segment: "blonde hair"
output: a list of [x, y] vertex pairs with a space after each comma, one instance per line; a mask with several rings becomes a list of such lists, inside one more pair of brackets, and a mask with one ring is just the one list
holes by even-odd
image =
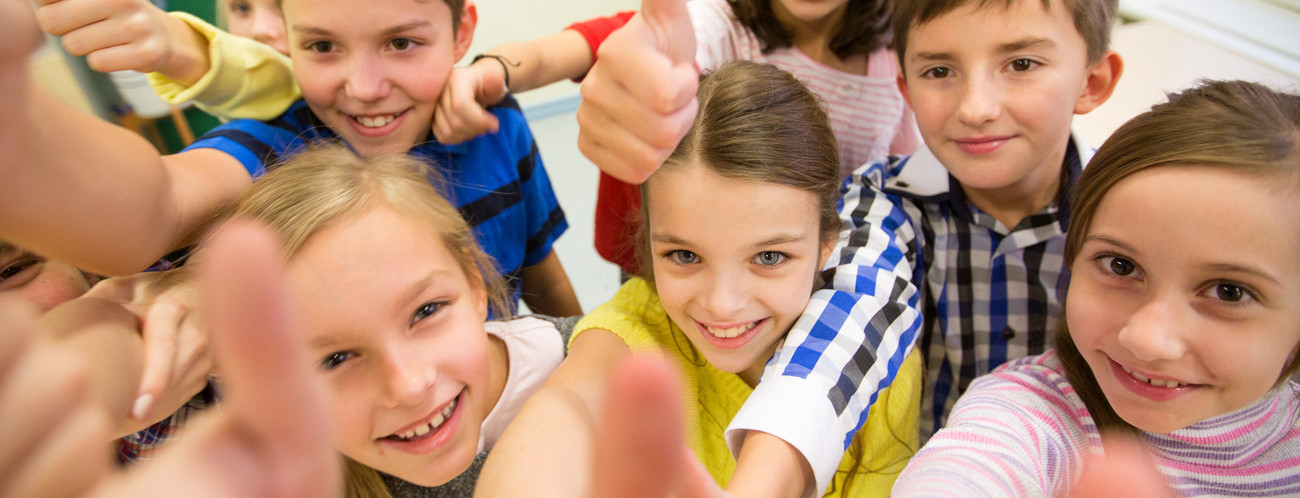
[[[1300, 95], [1278, 92], [1256, 83], [1241, 81], [1202, 81], [1198, 86], [1169, 96], [1167, 101], [1132, 119], [1116, 130], [1097, 152], [1080, 178], [1070, 201], [1071, 214], [1065, 250], [1065, 267], [1069, 268], [1080, 251], [1093, 217], [1108, 191], [1130, 175], [1153, 167], [1205, 166], [1254, 175], [1276, 177], [1300, 187]], [[1136, 430], [1117, 415], [1106, 400], [1091, 371], [1072, 341], [1067, 322], [1063, 315], [1056, 337], [1056, 348], [1071, 383], [1084, 401], [1100, 429]], [[1292, 359], [1278, 378], [1279, 383], [1300, 370], [1300, 363]]]
[[[258, 220], [269, 227], [277, 235], [288, 259], [292, 258], [313, 235], [322, 229], [355, 217], [376, 206], [384, 206], [415, 222], [424, 224], [442, 240], [472, 285], [483, 285], [493, 316], [509, 317], [509, 295], [494, 262], [479, 247], [471, 229], [458, 212], [430, 183], [442, 185], [441, 177], [419, 160], [406, 155], [385, 155], [362, 158], [342, 145], [315, 145], [274, 168], [250, 187], [230, 210], [233, 216]], [[345, 458], [345, 494], [350, 497], [391, 497], [377, 471]]]

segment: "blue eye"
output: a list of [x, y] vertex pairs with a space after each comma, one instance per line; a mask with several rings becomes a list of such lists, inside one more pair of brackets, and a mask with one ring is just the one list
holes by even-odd
[[327, 355], [321, 362], [321, 367], [326, 370], [333, 370], [346, 361], [356, 356], [354, 353], [342, 351], [336, 352]]
[[411, 324], [414, 324], [437, 313], [446, 303], [440, 302], [430, 302], [422, 305], [414, 312], [411, 320]]
[[754, 262], [761, 265], [768, 266], [775, 266], [785, 262], [788, 257], [787, 255], [778, 251], [762, 251], [754, 257]]
[[666, 258], [675, 263], [688, 265], [698, 263], [699, 259], [698, 255], [690, 251], [682, 250], [675, 250], [668, 252], [665, 256]]

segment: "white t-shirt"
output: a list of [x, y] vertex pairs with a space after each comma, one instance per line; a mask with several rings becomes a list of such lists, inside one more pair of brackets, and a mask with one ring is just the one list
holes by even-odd
[[504, 322], [487, 322], [484, 327], [488, 333], [502, 340], [506, 346], [509, 363], [509, 372], [505, 387], [496, 405], [485, 418], [482, 424], [478, 452], [490, 451], [507, 426], [515, 417], [528, 398], [538, 391], [544, 382], [564, 358], [565, 348], [563, 341], [554, 324], [540, 319], [527, 317]]

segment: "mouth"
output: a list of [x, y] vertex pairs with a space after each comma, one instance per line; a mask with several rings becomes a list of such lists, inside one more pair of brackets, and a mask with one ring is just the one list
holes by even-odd
[[380, 439], [398, 442], [410, 442], [417, 441], [428, 438], [437, 433], [442, 426], [455, 412], [460, 400], [460, 396], [451, 400], [443, 410], [435, 413], [429, 418], [410, 427], [408, 429], [391, 434]]
[[703, 322], [696, 321], [697, 328], [704, 340], [715, 347], [722, 349], [735, 349], [743, 347], [751, 341], [769, 318], [764, 318], [756, 321], [727, 324], [707, 324]]
[[716, 337], [723, 338], [734, 338], [754, 328], [758, 325], [759, 321], [755, 321], [729, 327], [725, 327], [702, 324], [707, 332]]
[[1152, 386], [1160, 388], [1176, 388], [1187, 387], [1193, 384], [1171, 380], [1150, 378], [1123, 365], [1119, 365], [1121, 369], [1134, 379]]
[[343, 113], [355, 131], [362, 136], [375, 137], [386, 135], [396, 129], [401, 122], [403, 117], [411, 109], [406, 109], [399, 112], [383, 114], [364, 114], [366, 115]]
[[990, 153], [999, 149], [1015, 136], [1010, 135], [1005, 136], [993, 136], [971, 137], [952, 140], [955, 145], [965, 153], [977, 155]]

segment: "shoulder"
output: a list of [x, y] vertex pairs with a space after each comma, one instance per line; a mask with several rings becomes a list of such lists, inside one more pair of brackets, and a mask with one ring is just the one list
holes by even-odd
[[1053, 349], [1044, 354], [1014, 360], [1004, 364], [988, 374], [977, 378], [954, 407], [949, 423], [957, 423], [969, 413], [981, 412], [985, 410], [1018, 410], [1002, 418], [1010, 423], [1022, 423], [1029, 427], [1048, 423], [1071, 433], [1076, 433], [1092, 425], [1090, 414], [1066, 377], [1059, 358]]
[[575, 326], [571, 343], [587, 330], [594, 329], [602, 329], [607, 330], [622, 338], [633, 349], [649, 348], [655, 346], [657, 337], [671, 330], [671, 324], [652, 286], [647, 282], [639, 278], [633, 278], [623, 285], [612, 299], [587, 315]]

